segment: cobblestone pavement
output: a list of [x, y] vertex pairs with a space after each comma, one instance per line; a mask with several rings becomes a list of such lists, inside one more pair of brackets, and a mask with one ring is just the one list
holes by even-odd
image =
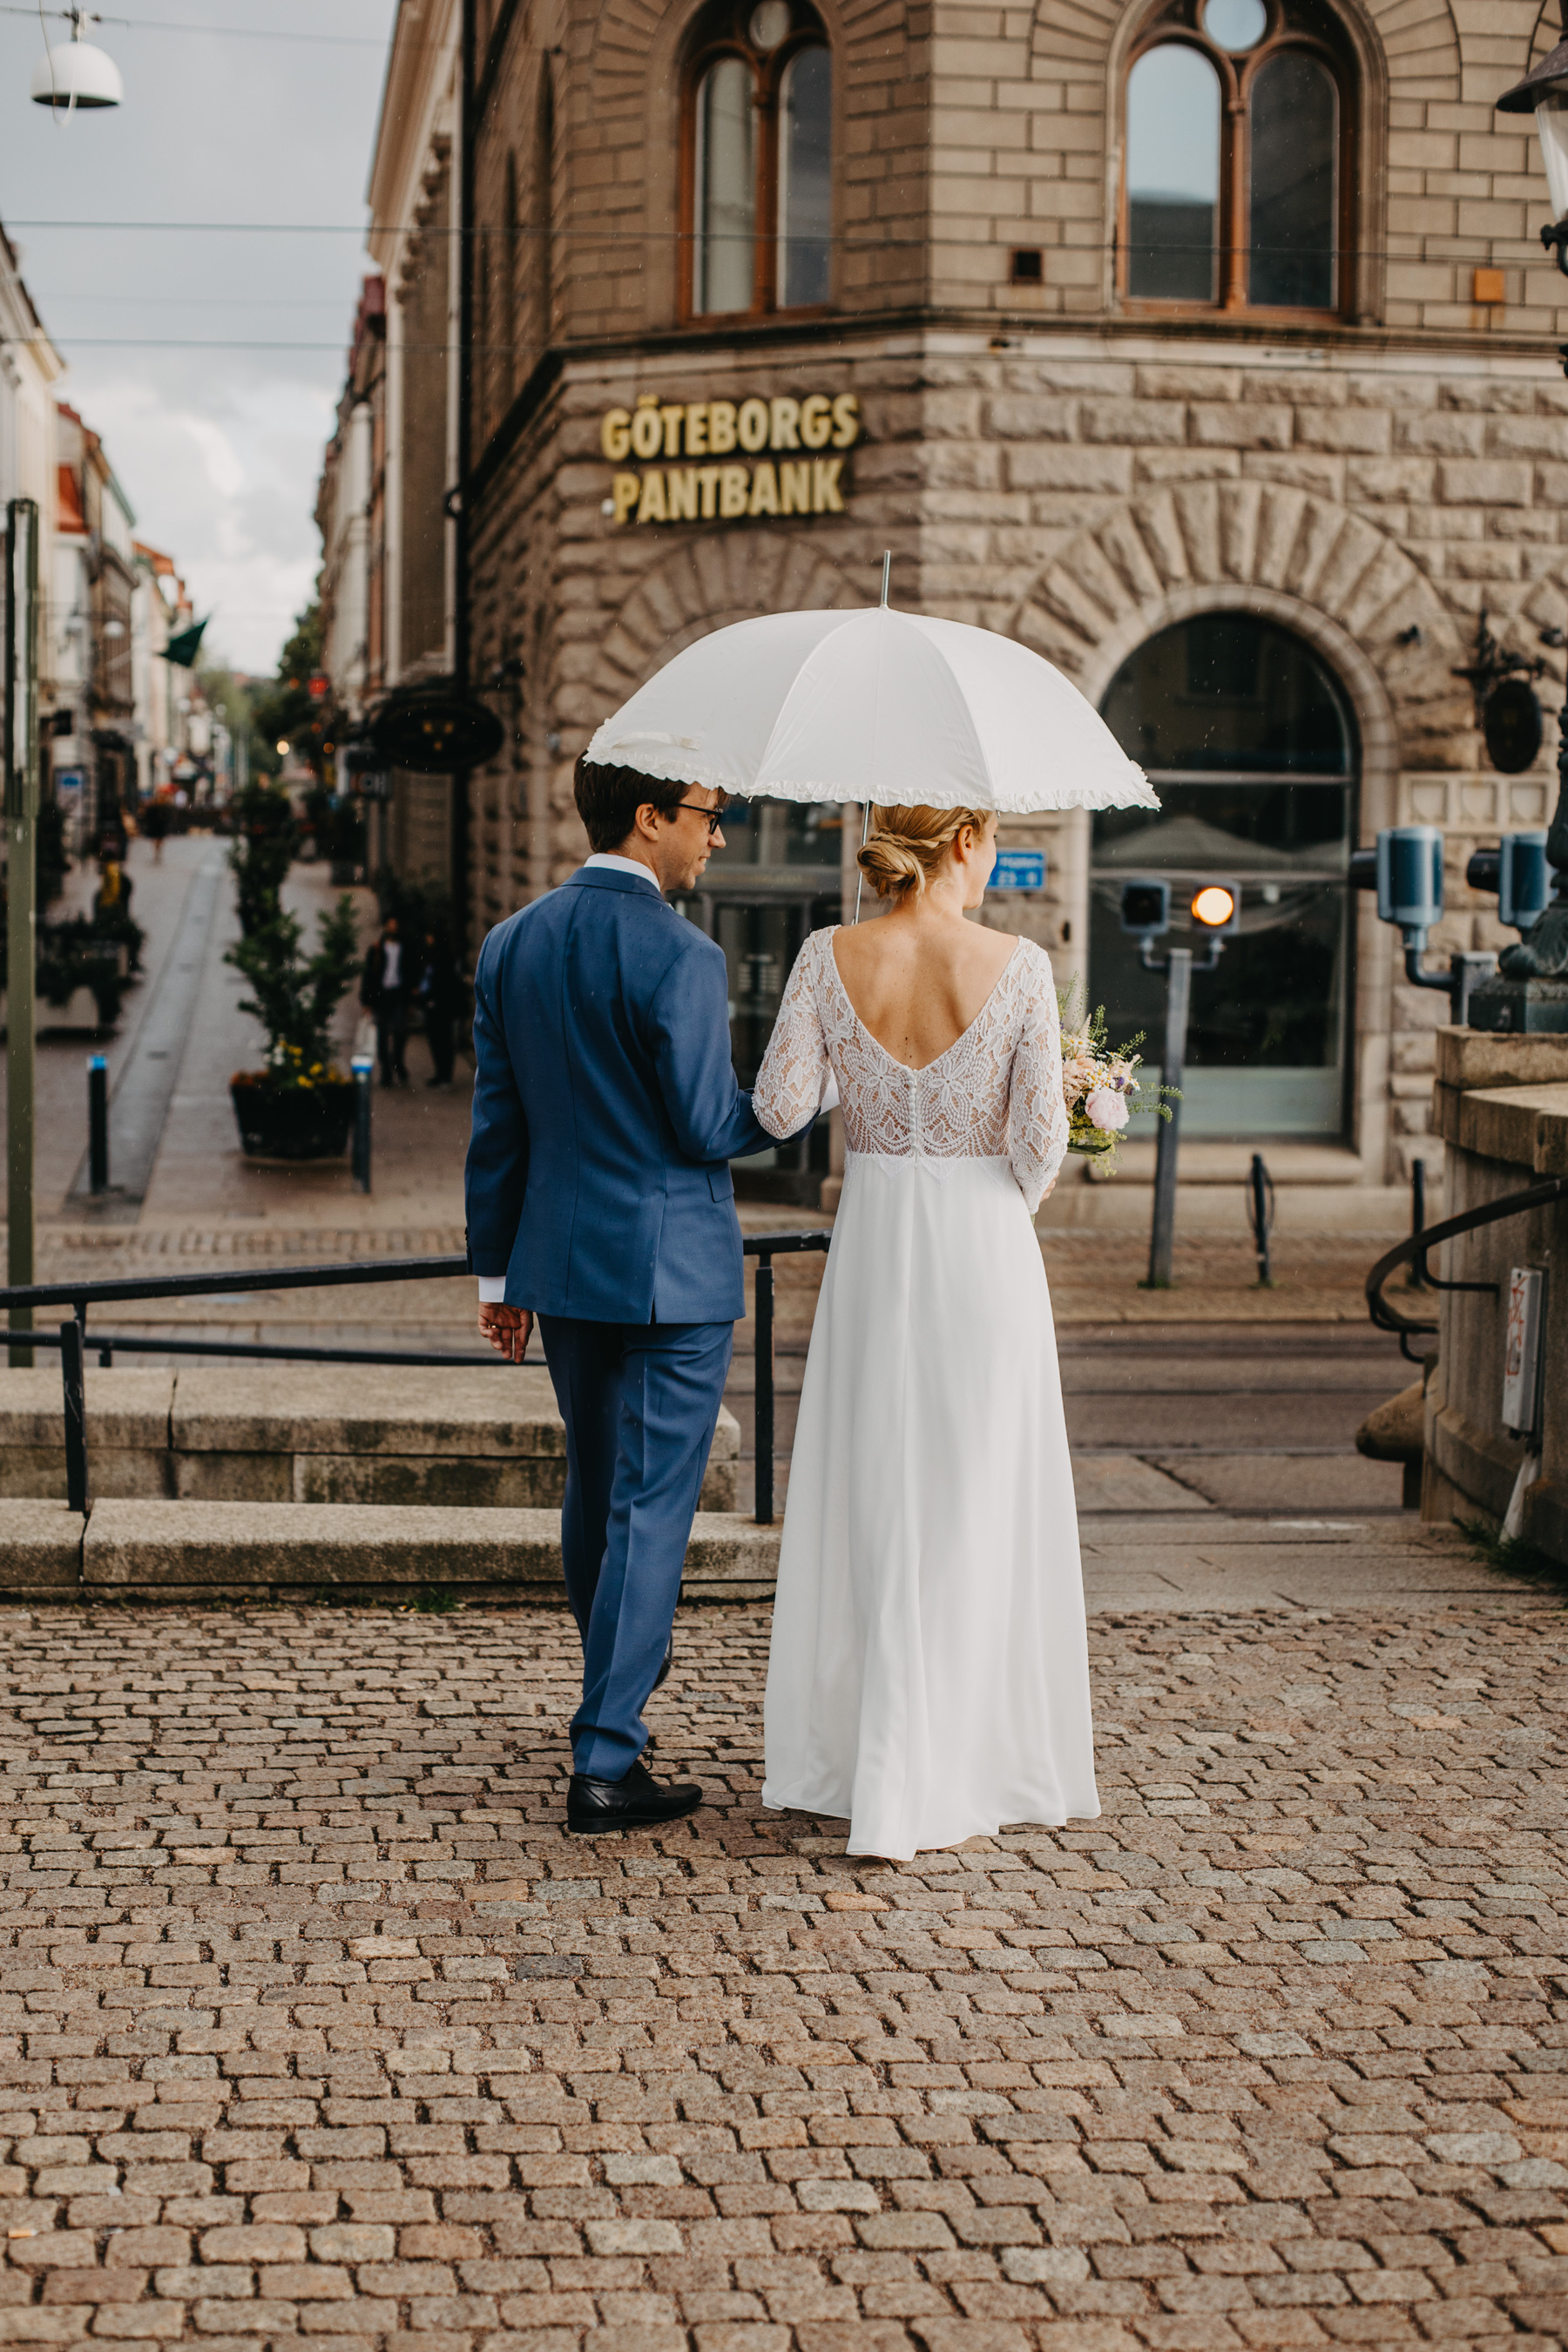
[[1568, 1885], [1563, 1847], [1564, 1616], [1551, 1596], [1431, 1612], [1099, 1617], [1092, 1626], [1104, 1817], [1061, 1832], [1023, 1831], [900, 1866], [846, 1861], [833, 1824], [758, 1810], [764, 1610], [732, 1607], [682, 1618], [676, 1675], [653, 1708], [664, 1763], [697, 1765], [715, 1802], [664, 1838], [569, 1842], [560, 1828], [574, 1641], [559, 1615], [318, 1611], [6, 1612], [0, 1729], [5, 1801], [0, 2335], [9, 2344], [177, 2339], [243, 2352], [323, 2338], [340, 2352], [844, 2352], [1206, 2351], [1206, 2347], [1560, 2342], [1568, 2327]]

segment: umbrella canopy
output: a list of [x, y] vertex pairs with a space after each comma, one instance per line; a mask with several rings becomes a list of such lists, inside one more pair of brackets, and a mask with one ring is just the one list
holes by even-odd
[[629, 766], [657, 779], [717, 788], [729, 794], [814, 803], [863, 800], [883, 804], [987, 808], [1009, 814], [1067, 808], [1159, 807], [1157, 796], [1090, 704], [1057, 667], [1016, 641], [981, 628], [881, 606], [852, 611], [782, 614], [734, 624], [687, 646], [598, 729], [587, 750], [592, 762]]

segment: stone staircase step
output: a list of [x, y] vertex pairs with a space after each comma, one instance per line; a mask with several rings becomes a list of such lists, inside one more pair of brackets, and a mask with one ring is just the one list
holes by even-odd
[[[404, 1368], [265, 1363], [103, 1369], [89, 1364], [85, 1381], [90, 1490], [98, 1497], [338, 1506], [551, 1509], [563, 1499], [564, 1437], [548, 1373], [542, 1367]], [[63, 1405], [59, 1370], [53, 1366], [0, 1370], [0, 1496], [65, 1497]], [[732, 1512], [736, 1502], [741, 1428], [729, 1410], [721, 1410], [700, 1496], [706, 1511]]]
[[[54, 1499], [0, 1499], [0, 1591], [10, 1596], [216, 1600], [278, 1594], [405, 1599], [435, 1587], [465, 1598], [487, 1595], [550, 1605], [563, 1601], [559, 1514], [550, 1509], [300, 1504], [282, 1512], [265, 1503], [191, 1501], [116, 1497], [97, 1501], [85, 1519]], [[755, 1599], [772, 1595], [776, 1575], [780, 1531], [735, 1514], [701, 1512], [694, 1522], [684, 1573], [685, 1601]]]

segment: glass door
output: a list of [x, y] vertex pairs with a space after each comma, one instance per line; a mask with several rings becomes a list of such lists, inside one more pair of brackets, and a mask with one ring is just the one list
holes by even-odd
[[1092, 818], [1089, 1003], [1105, 1004], [1111, 1039], [1122, 1043], [1142, 1030], [1151, 1070], [1158, 1062], [1163, 1022], [1164, 977], [1142, 968], [1138, 944], [1120, 929], [1121, 887], [1139, 876], [1172, 884], [1172, 945], [1198, 947], [1187, 910], [1195, 884], [1210, 878], [1238, 887], [1241, 921], [1212, 973], [1194, 973], [1182, 1111], [1183, 1134], [1215, 1138], [1338, 1139], [1345, 1130], [1352, 960], [1346, 871], [1357, 825], [1355, 737], [1348, 706], [1336, 680], [1312, 649], [1289, 630], [1247, 614], [1203, 614], [1163, 632], [1133, 654], [1113, 679], [1100, 708], [1121, 745], [1146, 770], [1163, 807], [1099, 813]]

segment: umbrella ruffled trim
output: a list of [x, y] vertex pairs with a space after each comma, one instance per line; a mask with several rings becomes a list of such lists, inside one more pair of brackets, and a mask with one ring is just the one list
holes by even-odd
[[[771, 798], [807, 804], [859, 804], [865, 795], [845, 788], [844, 782], [803, 781], [762, 778], [751, 782], [738, 781], [730, 768], [700, 757], [695, 743], [668, 734], [642, 733], [609, 738], [611, 721], [595, 731], [585, 755], [591, 762], [627, 765], [657, 781], [684, 782], [742, 798]], [[1140, 766], [1128, 760], [1125, 784], [1042, 789], [1026, 799], [997, 799], [997, 814], [1010, 815], [1083, 808], [1094, 813], [1138, 805], [1157, 811], [1162, 804]], [[955, 793], [951, 800], [925, 803], [936, 806], [971, 805]]]

